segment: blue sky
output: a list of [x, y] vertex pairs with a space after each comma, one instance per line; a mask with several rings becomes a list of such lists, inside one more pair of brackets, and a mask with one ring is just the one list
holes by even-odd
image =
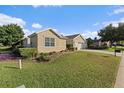
[[39, 31], [48, 28], [54, 28], [58, 33], [66, 35], [79, 33], [81, 34], [86, 38], [90, 37], [93, 38], [96, 36], [97, 36], [97, 31], [105, 26], [110, 23], [113, 23], [113, 25], [117, 26], [117, 23], [120, 22], [124, 22], [124, 7], [122, 6], [100, 6], [91, 5], [87, 6], [88, 5], [77, 6], [79, 5], [71, 6], [72, 5], [66, 6], [25, 6], [2, 6], [1, 4], [0, 9], [0, 25], [2, 25], [12, 23], [16, 23], [22, 27], [26, 35], [28, 35], [36, 31]]

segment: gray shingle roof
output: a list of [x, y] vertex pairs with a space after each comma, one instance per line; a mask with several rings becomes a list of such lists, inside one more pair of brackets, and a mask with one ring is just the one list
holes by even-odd
[[66, 36], [67, 38], [72, 39], [73, 39], [79, 35], [81, 34], [75, 34], [73, 35]]

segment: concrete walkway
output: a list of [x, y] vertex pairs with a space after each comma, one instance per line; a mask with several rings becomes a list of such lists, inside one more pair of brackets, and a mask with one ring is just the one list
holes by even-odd
[[123, 53], [122, 57], [119, 68], [118, 73], [116, 79], [115, 86], [113, 87], [118, 88], [124, 88], [124, 55]]
[[[111, 52], [103, 50], [94, 50], [88, 49], [84, 49], [80, 51], [84, 51], [95, 52], [102, 53], [114, 55], [114, 52]], [[117, 56], [122, 56], [122, 53], [116, 53]]]

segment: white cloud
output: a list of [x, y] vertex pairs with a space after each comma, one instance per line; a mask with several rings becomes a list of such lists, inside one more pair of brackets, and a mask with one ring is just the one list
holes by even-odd
[[65, 36], [67, 35], [64, 33], [60, 33], [60, 35]]
[[87, 38], [91, 38], [94, 39], [95, 37], [99, 38], [98, 35], [97, 31], [93, 31], [85, 30], [83, 34], [82, 34], [87, 40]]
[[42, 5], [32, 5], [33, 8], [37, 8], [41, 6]]
[[23, 30], [25, 34], [25, 36], [27, 36], [33, 33], [31, 32], [33, 31], [31, 31], [27, 29], [23, 29]]
[[34, 23], [33, 22], [32, 27], [36, 29], [41, 29], [42, 27], [43, 26], [38, 23]]
[[110, 16], [115, 14], [119, 14], [124, 13], [124, 6], [117, 6], [113, 8], [115, 9], [111, 10], [113, 11], [107, 14], [110, 15]]
[[93, 24], [93, 26], [97, 26], [101, 23], [97, 22]]
[[113, 13], [116, 14], [124, 13], [124, 7], [123, 7], [113, 10]]
[[122, 19], [111, 21], [106, 21], [102, 23], [103, 26], [107, 26], [107, 25], [111, 24], [116, 27], [118, 26], [118, 23], [124, 23], [124, 18], [120, 18]]
[[25, 34], [25, 36], [29, 35], [34, 31], [31, 31], [25, 28], [26, 23], [23, 19], [11, 16], [1, 13], [0, 14], [0, 25], [2, 26], [3, 25], [12, 24], [16, 24], [20, 26], [23, 30]]
[[9, 16], [5, 14], [0, 13], [0, 25], [5, 25], [13, 23], [13, 24], [17, 24], [23, 28], [24, 27], [26, 23], [23, 19], [10, 16]]
[[61, 7], [63, 5], [32, 5], [33, 8], [46, 7]]
[[58, 33], [58, 30], [54, 28], [49, 28], [51, 29], [57, 33]]

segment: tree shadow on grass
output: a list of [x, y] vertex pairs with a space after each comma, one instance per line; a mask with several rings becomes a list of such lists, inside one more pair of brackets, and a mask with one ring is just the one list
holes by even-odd
[[14, 67], [8, 66], [4, 66], [5, 68], [16, 69], [20, 69], [18, 67]]
[[104, 57], [111, 57], [109, 56], [101, 56]]

